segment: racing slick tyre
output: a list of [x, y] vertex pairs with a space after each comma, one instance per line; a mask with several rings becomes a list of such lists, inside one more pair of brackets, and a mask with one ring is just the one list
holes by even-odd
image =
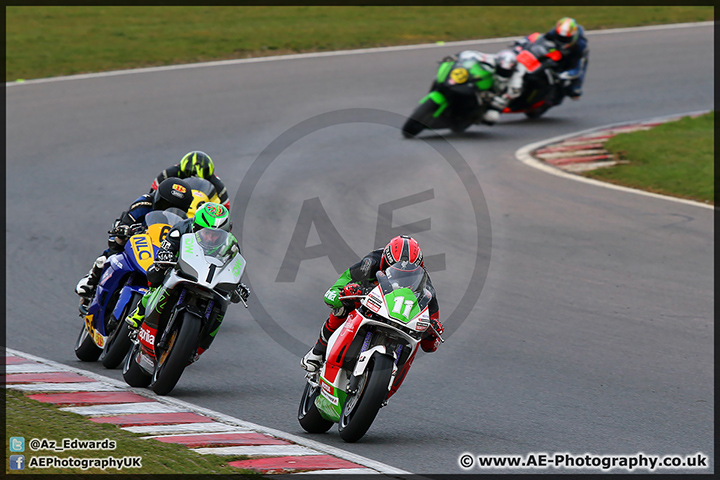
[[128, 352], [124, 360], [123, 369], [123, 377], [127, 384], [132, 387], [147, 387], [151, 382], [152, 376], [141, 368], [136, 361], [139, 350], [139, 344], [134, 344]]
[[112, 318], [112, 321], [117, 324], [105, 343], [100, 359], [103, 365], [107, 368], [112, 369], [116, 368], [121, 364], [132, 344], [129, 335], [129, 326], [124, 320], [135, 307], [142, 297], [141, 293], [133, 293], [122, 312], [119, 319]]
[[361, 380], [356, 394], [347, 397], [339, 421], [339, 433], [342, 439], [347, 442], [354, 442], [358, 440], [367, 432], [388, 394], [393, 365], [393, 359], [385, 355], [373, 355], [373, 364], [368, 366], [364, 374], [365, 378]]
[[87, 329], [85, 324], [83, 322], [82, 328], [78, 336], [75, 347], [75, 353], [78, 359], [82, 361], [97, 361], [103, 350], [95, 344], [92, 337]]
[[428, 126], [430, 125], [433, 120], [433, 114], [437, 108], [437, 104], [431, 100], [428, 100], [417, 107], [402, 127], [402, 133], [405, 138], [411, 138], [417, 135]]
[[174, 388], [197, 349], [198, 338], [201, 326], [201, 319], [186, 310], [181, 315], [172, 331], [168, 334], [165, 348], [158, 353], [157, 361], [152, 380], [151, 388], [157, 395], [166, 395]]
[[323, 433], [328, 431], [333, 426], [333, 422], [322, 417], [315, 404], [315, 400], [320, 392], [320, 386], [314, 387], [308, 383], [306, 383], [298, 410], [298, 420], [303, 429], [309, 433]]

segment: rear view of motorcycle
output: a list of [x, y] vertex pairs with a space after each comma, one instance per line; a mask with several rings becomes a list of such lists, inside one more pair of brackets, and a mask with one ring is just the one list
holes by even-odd
[[494, 80], [494, 62], [486, 54], [470, 51], [463, 51], [456, 57], [446, 56], [441, 62], [429, 93], [419, 101], [419, 105], [410, 116], [402, 128], [403, 137], [409, 138], [417, 135], [426, 128], [439, 129], [448, 128], [455, 132], [462, 132], [474, 123], [478, 123], [487, 106]]
[[355, 442], [364, 436], [382, 407], [386, 405], [396, 380], [401, 382], [405, 373], [398, 378], [398, 374], [411, 365], [423, 336], [431, 330], [439, 337], [429, 320], [429, 305], [432, 295], [427, 288], [427, 274], [423, 268], [407, 262], [400, 262], [377, 274], [378, 285], [366, 295], [356, 296], [361, 305], [349, 315], [342, 328], [338, 328], [328, 341], [327, 358], [319, 371], [305, 374], [307, 382], [298, 408], [298, 420], [303, 429], [310, 433], [324, 433], [337, 423], [340, 436], [347, 442]]
[[529, 118], [538, 118], [553, 106], [557, 106], [562, 102], [564, 91], [576, 77], [566, 72], [559, 74], [553, 69], [562, 57], [562, 53], [550, 42], [539, 36], [534, 42], [527, 42], [517, 56], [518, 68], [524, 70], [522, 94], [511, 102], [503, 111], [503, 113], [523, 113]]
[[240, 283], [246, 264], [231, 234], [217, 228], [204, 228], [194, 233], [187, 233], [182, 236], [177, 262], [167, 272], [161, 286], [156, 289], [147, 301], [145, 320], [139, 329], [132, 333], [132, 345], [124, 360], [123, 377], [131, 387], [151, 387], [154, 392], [161, 395], [168, 394], [176, 385], [187, 366], [198, 360], [201, 354], [209, 348], [225, 316], [233, 292]]

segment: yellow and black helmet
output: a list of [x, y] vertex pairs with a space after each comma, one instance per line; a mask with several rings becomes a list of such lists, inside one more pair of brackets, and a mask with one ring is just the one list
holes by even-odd
[[183, 157], [180, 163], [180, 170], [186, 176], [196, 176], [205, 179], [209, 179], [214, 174], [214, 165], [212, 159], [205, 153], [201, 151], [191, 151]]

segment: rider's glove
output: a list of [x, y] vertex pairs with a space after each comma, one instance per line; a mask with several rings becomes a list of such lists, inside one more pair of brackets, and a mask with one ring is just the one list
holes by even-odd
[[172, 251], [164, 250], [159, 250], [156, 255], [155, 261], [169, 262], [174, 262], [175, 260], [175, 256]]
[[250, 292], [249, 288], [244, 284], [240, 283], [232, 293], [231, 296], [231, 302], [236, 303], [240, 302], [241, 300], [245, 301], [249, 298]]
[[437, 333], [441, 335], [444, 331], [443, 326], [440, 322], [439, 320], [431, 318], [429, 321], [432, 326], [437, 332]]
[[356, 283], [350, 283], [345, 286], [340, 294], [340, 299], [346, 312], [350, 312], [356, 308], [359, 303], [359, 299], [355, 298], [345, 298], [343, 297], [362, 295], [362, 288]]
[[141, 232], [145, 229], [141, 222], [131, 225], [117, 224], [108, 232], [109, 234], [122, 237], [128, 237]]
[[430, 353], [436, 351], [441, 342], [437, 334], [441, 335], [443, 332], [443, 327], [441, 323], [437, 319], [431, 318], [429, 321], [438, 333], [432, 332], [429, 328], [427, 333], [424, 337], [420, 342], [420, 345], [423, 351]]

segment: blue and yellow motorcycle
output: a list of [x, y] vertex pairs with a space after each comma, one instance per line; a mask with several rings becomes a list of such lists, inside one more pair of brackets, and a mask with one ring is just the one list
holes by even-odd
[[85, 320], [75, 345], [75, 354], [81, 361], [95, 361], [99, 359], [106, 368], [115, 368], [120, 365], [132, 344], [129, 335], [128, 326], [123, 319], [133, 310], [148, 288], [146, 272], [153, 262], [162, 241], [173, 226], [186, 218], [185, 213], [180, 210], [172, 208], [164, 211], [152, 211], [145, 216], [145, 225], [139, 225], [139, 231], [128, 239], [123, 252], [110, 256], [106, 261], [93, 299], [86, 313], [79, 315]]

